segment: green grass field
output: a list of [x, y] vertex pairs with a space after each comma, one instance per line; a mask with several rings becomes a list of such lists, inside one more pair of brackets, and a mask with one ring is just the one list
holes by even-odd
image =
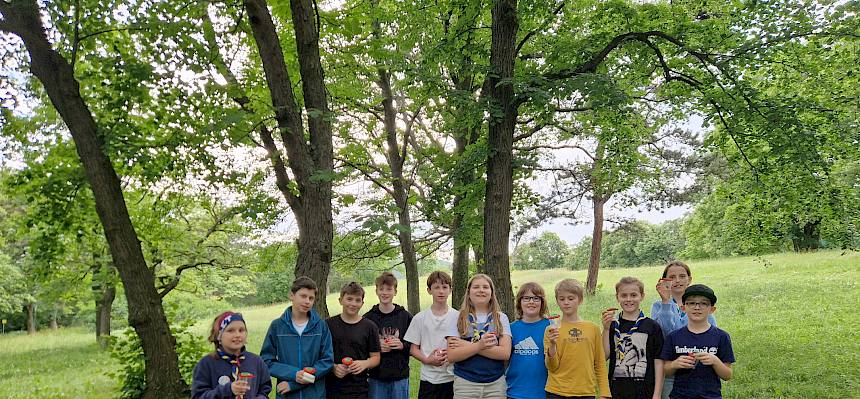
[[[723, 385], [724, 398], [804, 398], [815, 399], [860, 397], [860, 369], [853, 362], [860, 354], [860, 327], [852, 317], [860, 305], [860, 253], [820, 252], [809, 254], [778, 254], [760, 258], [744, 257], [691, 263], [694, 282], [706, 283], [715, 290], [719, 298], [716, 316], [719, 326], [731, 334], [736, 357], [735, 378]], [[98, 347], [92, 334], [84, 329], [70, 328], [55, 332], [45, 331], [31, 337], [17, 333], [0, 337], [0, 398], [111, 398], [116, 385], [105, 373], [116, 368], [114, 361]], [[601, 270], [599, 292], [594, 298], [586, 298], [582, 311], [583, 318], [597, 322], [599, 310], [614, 303], [614, 284], [621, 276], [633, 275], [646, 281], [646, 314], [656, 296], [652, 288], [663, 268], [649, 267], [633, 269]], [[250, 332], [248, 347], [257, 353], [269, 322], [282, 313], [287, 304], [242, 309]], [[513, 273], [514, 286], [529, 281], [539, 282], [550, 292], [556, 281], [569, 277], [585, 280], [585, 271], [545, 270]], [[202, 341], [211, 319], [200, 321], [196, 327]], [[340, 313], [336, 295], [327, 298], [331, 313]], [[377, 300], [370, 290], [364, 310], [369, 309]], [[401, 287], [397, 303], [405, 303], [405, 287]], [[413, 387], [417, 390], [417, 365], [413, 364]], [[430, 299], [422, 289], [422, 306], [428, 306]], [[212, 308], [212, 316], [223, 310]]]

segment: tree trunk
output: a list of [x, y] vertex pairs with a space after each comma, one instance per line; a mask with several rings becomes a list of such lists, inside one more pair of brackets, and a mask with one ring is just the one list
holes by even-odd
[[[404, 136], [402, 147], [398, 142], [398, 137], [396, 123], [396, 112], [390, 79], [390, 72], [380, 67], [378, 73], [379, 78], [378, 82], [383, 96], [384, 126], [386, 134], [387, 154], [387, 159], [391, 172], [392, 188], [391, 193], [398, 209], [398, 238], [407, 278], [407, 304], [409, 312], [414, 315], [420, 311], [420, 304], [418, 276], [418, 268], [415, 250], [412, 238], [412, 231], [411, 218], [408, 200], [408, 191], [407, 184], [403, 176], [403, 166], [405, 161], [407, 144]], [[380, 29], [376, 21], [374, 27], [375, 35], [379, 36]]]
[[495, 281], [497, 298], [503, 311], [508, 314], [514, 314], [514, 299], [510, 277], [509, 254], [510, 214], [513, 187], [512, 152], [514, 130], [518, 112], [514, 97], [513, 77], [515, 57], [515, 41], [518, 29], [517, 4], [515, 0], [497, 0], [492, 11], [492, 37], [490, 61], [492, 72], [488, 78], [490, 107], [501, 111], [501, 116], [491, 116], [489, 122], [489, 155], [487, 163], [487, 182], [484, 208], [484, 240], [485, 270]]
[[0, 9], [3, 13], [5, 25], [24, 42], [30, 56], [32, 73], [41, 81], [50, 99], [70, 131], [95, 199], [97, 211], [115, 264], [124, 283], [129, 310], [129, 324], [134, 328], [141, 340], [146, 368], [146, 389], [142, 397], [146, 399], [188, 397], [188, 388], [179, 372], [177, 355], [175, 351], [176, 342], [169, 328], [160, 297], [154, 286], [154, 276], [145, 261], [138, 238], [130, 219], [122, 193], [120, 181], [108, 156], [103, 152], [104, 144], [102, 135], [83, 99], [71, 66], [60, 54], [53, 50], [44, 29], [37, 4], [34, 0], [26, 2], [3, 3]]
[[94, 258], [94, 263], [92, 269], [92, 276], [93, 276], [91, 288], [95, 304], [96, 316], [95, 324], [96, 324], [95, 332], [97, 341], [103, 349], [108, 347], [111, 328], [111, 316], [112, 304], [115, 300], [116, 290], [114, 279], [113, 267]]
[[59, 312], [63, 305], [59, 304], [54, 304], [51, 314], [50, 329], [53, 331], [57, 331], [59, 328], [59, 323], [58, 319], [59, 315]]
[[26, 314], [26, 321], [27, 331], [28, 335], [35, 335], [37, 331], [36, 318], [36, 303], [30, 302], [24, 306], [24, 310]]
[[592, 199], [593, 213], [593, 228], [590, 259], [587, 278], [586, 291], [589, 295], [595, 295], [597, 282], [600, 260], [604, 219], [603, 212], [606, 200], [598, 195], [594, 195]]
[[[333, 148], [332, 144], [331, 121], [332, 117], [328, 106], [323, 73], [319, 54], [318, 33], [313, 2], [309, 0], [294, 0], [290, 2], [298, 56], [304, 103], [307, 114], [309, 140], [305, 139], [302, 115], [292, 91], [292, 83], [275, 26], [265, 0], [244, 0], [253, 34], [262, 62], [280, 134], [299, 195], [293, 194], [289, 177], [284, 173], [278, 173], [278, 185], [296, 217], [299, 232], [298, 247], [299, 252], [295, 269], [295, 277], [308, 276], [318, 284], [320, 292], [328, 292], [328, 278], [332, 255], [333, 226], [332, 215]], [[317, 300], [314, 306], [323, 318], [329, 316], [325, 300]], [[266, 146], [271, 158], [275, 154], [280, 161], [280, 155], [270, 137]]]
[[794, 251], [799, 252], [805, 252], [818, 251], [820, 244], [820, 220], [808, 222], [803, 223], [802, 227], [796, 223], [793, 227], [793, 233], [792, 240]]
[[459, 309], [466, 294], [466, 288], [469, 276], [469, 244], [467, 240], [462, 237], [462, 235], [458, 235], [456, 226], [451, 226], [454, 231], [454, 253], [452, 269], [452, 278], [453, 282], [452, 291], [452, 306]]
[[[453, 217], [450, 227], [454, 245], [454, 256], [452, 268], [452, 306], [459, 307], [466, 292], [469, 276], [469, 249], [474, 239], [471, 235], [470, 224], [477, 224], [476, 217], [471, 213], [475, 210], [463, 204], [468, 203], [467, 198], [472, 184], [475, 180], [475, 172], [471, 169], [458, 174], [460, 178], [459, 184], [464, 193], [455, 195], [452, 205]], [[472, 126], [460, 134], [455, 135], [456, 148], [455, 153], [458, 159], [463, 159], [468, 145], [474, 144], [478, 137], [479, 126]], [[461, 118], [460, 122], [466, 123], [465, 118]]]
[[[472, 94], [475, 90], [475, 66], [470, 54], [475, 54], [473, 31], [477, 30], [480, 12], [474, 12], [475, 3], [460, 3], [456, 17], [459, 25], [461, 19], [469, 18], [462, 22], [465, 35], [462, 51], [457, 52], [461, 58], [453, 63], [458, 66], [451, 73], [451, 83], [456, 90], [447, 92], [446, 101], [454, 118], [452, 125], [454, 132], [455, 150], [454, 154], [458, 164], [448, 174], [453, 176], [456, 193], [452, 202], [453, 217], [450, 226], [454, 244], [454, 255], [452, 271], [452, 306], [459, 308], [465, 295], [469, 276], [469, 248], [474, 242], [483, 240], [482, 236], [476, 237], [474, 231], [480, 231], [483, 222], [476, 211], [484, 194], [474, 187], [478, 175], [483, 175], [475, 170], [478, 166], [470, 164], [467, 153], [469, 146], [477, 142], [481, 134], [483, 111], [479, 105], [486, 94], [482, 92], [478, 102], [473, 99]], [[446, 28], [445, 34], [452, 33]]]
[[115, 299], [116, 293], [116, 287], [112, 285], [103, 289], [101, 297], [96, 301], [96, 337], [99, 344], [103, 349], [108, 347], [111, 330], [111, 318], [112, 304]]
[[483, 250], [479, 244], [473, 244], [472, 246], [473, 256], [476, 268], [476, 273], [486, 273], [484, 254]]

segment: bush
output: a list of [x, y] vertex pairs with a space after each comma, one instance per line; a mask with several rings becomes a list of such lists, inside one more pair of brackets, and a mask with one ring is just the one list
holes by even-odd
[[257, 289], [257, 295], [251, 303], [256, 304], [269, 304], [289, 301], [290, 288], [294, 279], [292, 271], [268, 271], [258, 274], [255, 280]]
[[[111, 337], [110, 356], [118, 360], [120, 367], [118, 371], [106, 373], [112, 378], [116, 379], [119, 384], [119, 399], [131, 399], [141, 397], [146, 387], [144, 356], [140, 340], [135, 331], [130, 327], [123, 330], [119, 337]], [[209, 351], [209, 347], [197, 336], [190, 331], [193, 323], [190, 319], [180, 323], [171, 325], [171, 330], [176, 340], [176, 349], [178, 357], [180, 373], [190, 387], [193, 375], [193, 369], [198, 361]]]

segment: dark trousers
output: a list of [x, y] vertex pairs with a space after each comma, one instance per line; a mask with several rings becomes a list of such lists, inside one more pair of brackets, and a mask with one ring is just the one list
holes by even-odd
[[418, 399], [454, 399], [453, 382], [438, 384], [433, 384], [427, 381], [421, 380], [419, 384], [419, 388]]

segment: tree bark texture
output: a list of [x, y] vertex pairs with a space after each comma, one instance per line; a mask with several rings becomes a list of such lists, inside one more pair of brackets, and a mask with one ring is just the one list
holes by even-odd
[[97, 340], [102, 348], [106, 348], [109, 343], [109, 339], [111, 331], [111, 314], [113, 301], [115, 300], [116, 294], [116, 288], [112, 284], [111, 286], [103, 288], [101, 297], [97, 299], [96, 306], [96, 334]]
[[488, 77], [489, 101], [489, 154], [487, 162], [487, 182], [484, 209], [484, 243], [483, 248], [485, 259], [484, 270], [494, 279], [496, 286], [496, 296], [503, 311], [509, 314], [514, 314], [514, 299], [510, 277], [509, 243], [510, 225], [510, 214], [513, 186], [512, 160], [513, 156], [513, 137], [518, 110], [514, 98], [513, 76], [516, 51], [515, 42], [518, 29], [517, 4], [515, 0], [497, 0], [492, 11], [492, 36], [490, 61], [492, 70]]
[[476, 244], [472, 244], [472, 249], [475, 267], [477, 273], [486, 273], [486, 267], [485, 269], [486, 263], [484, 257], [484, 253], [480, 245]]
[[604, 206], [607, 199], [595, 194], [592, 199], [593, 213], [593, 227], [591, 249], [588, 272], [587, 276], [586, 291], [589, 295], [594, 295], [596, 291], [597, 280], [600, 262], [604, 217]]
[[469, 275], [469, 242], [458, 236], [455, 229], [454, 244], [454, 253], [452, 269], [452, 306], [459, 309], [466, 294]]
[[29, 52], [32, 72], [42, 83], [48, 96], [69, 129], [95, 199], [97, 213], [103, 227], [110, 251], [124, 285], [129, 308], [129, 323], [140, 337], [144, 353], [146, 369], [146, 389], [142, 397], [146, 399], [188, 397], [188, 388], [179, 372], [177, 355], [175, 349], [176, 342], [169, 328], [160, 297], [154, 286], [154, 276], [145, 261], [137, 235], [131, 222], [121, 189], [121, 183], [109, 158], [103, 151], [104, 142], [94, 119], [83, 99], [71, 65], [60, 54], [53, 50], [47, 38], [36, 1], [32, 0], [3, 4], [4, 25], [11, 27], [11, 32], [21, 38]]
[[96, 259], [91, 269], [93, 277], [91, 287], [92, 292], [95, 304], [96, 316], [96, 327], [95, 332], [97, 341], [102, 348], [106, 348], [109, 343], [109, 339], [111, 328], [111, 315], [112, 305], [116, 296], [116, 288], [113, 281], [114, 275], [112, 266], [103, 263]]
[[36, 311], [37, 305], [33, 302], [29, 302], [24, 306], [24, 310], [26, 314], [26, 323], [27, 331], [28, 335], [35, 335], [37, 331], [36, 318]]
[[[304, 104], [307, 116], [309, 139], [305, 139], [302, 114], [292, 90], [292, 84], [274, 23], [265, 0], [245, 0], [245, 5], [253, 35], [261, 58], [281, 139], [287, 156], [287, 161], [295, 181], [282, 181], [289, 178], [285, 173], [279, 173], [278, 185], [296, 217], [299, 232], [298, 245], [299, 251], [294, 276], [308, 276], [316, 282], [320, 292], [327, 292], [328, 278], [332, 256], [333, 227], [332, 206], [333, 152], [331, 121], [319, 52], [319, 34], [313, 2], [309, 0], [294, 0], [290, 2], [298, 56]], [[315, 301], [315, 307], [322, 317], [328, 317], [328, 310], [324, 300]], [[275, 148], [265, 145], [271, 157]], [[295, 195], [291, 188], [293, 184], [299, 194]]]

